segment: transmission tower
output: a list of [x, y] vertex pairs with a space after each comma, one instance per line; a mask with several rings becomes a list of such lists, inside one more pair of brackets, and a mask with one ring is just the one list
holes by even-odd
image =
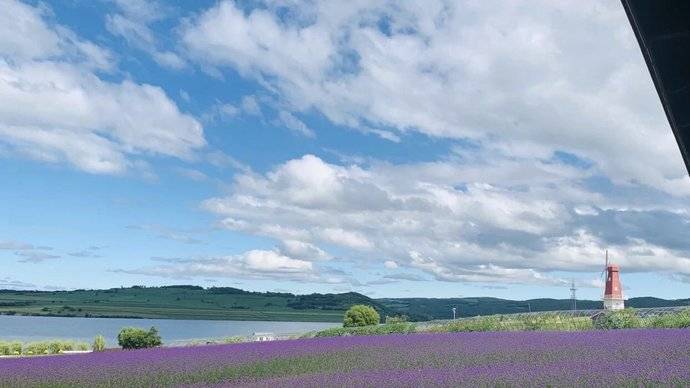
[[577, 309], [577, 301], [576, 294], [577, 288], [576, 288], [574, 280], [572, 280], [570, 291], [571, 291], [570, 295], [571, 303], [571, 310], [576, 311]]

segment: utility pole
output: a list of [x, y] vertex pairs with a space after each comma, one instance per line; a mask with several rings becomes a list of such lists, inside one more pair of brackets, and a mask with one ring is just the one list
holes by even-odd
[[576, 311], [577, 309], [577, 301], [576, 294], [577, 288], [576, 288], [574, 280], [572, 280], [570, 291], [571, 291], [570, 297], [571, 301], [571, 310]]
[[531, 306], [530, 302], [527, 302], [528, 308], [528, 312], [532, 313], [531, 312]]

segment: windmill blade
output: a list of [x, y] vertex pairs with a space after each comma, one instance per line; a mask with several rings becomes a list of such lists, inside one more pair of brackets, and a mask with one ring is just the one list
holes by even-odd
[[606, 250], [605, 253], [605, 265], [602, 271], [602, 280], [606, 281], [605, 280], [607, 271], [608, 270], [609, 260], [608, 250]]
[[607, 271], [609, 262], [608, 251], [607, 249], [605, 252], [605, 265], [601, 273], [602, 288], [604, 289], [604, 293], [605, 293], [606, 281]]

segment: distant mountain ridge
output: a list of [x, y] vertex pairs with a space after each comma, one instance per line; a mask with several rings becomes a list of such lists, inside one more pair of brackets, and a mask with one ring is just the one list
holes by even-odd
[[[437, 319], [447, 319], [452, 317], [452, 307], [456, 308], [457, 317], [465, 317], [481, 315], [522, 313], [526, 312], [571, 310], [571, 299], [553, 299], [549, 298], [531, 299], [522, 301], [502, 299], [489, 297], [467, 297], [465, 298], [383, 298], [377, 300], [391, 309], [409, 316], [411, 320], [422, 321]], [[638, 297], [625, 300], [626, 307], [643, 308], [651, 307], [690, 306], [690, 299], [683, 299], [669, 300], [651, 297]], [[577, 309], [602, 309], [602, 301], [584, 300], [577, 300]]]
[[[172, 285], [157, 287], [134, 286], [99, 290], [46, 291], [0, 290], [0, 314], [84, 317], [108, 317], [241, 320], [306, 321], [341, 322], [344, 311], [354, 304], [371, 305], [383, 316], [407, 315], [410, 320], [419, 321], [451, 318], [451, 307], [456, 307], [458, 317], [538, 311], [569, 310], [570, 299], [534, 299], [519, 301], [487, 297], [449, 298], [385, 298], [373, 299], [357, 292], [299, 295], [282, 292], [264, 292], [248, 291], [232, 287], [214, 287], [206, 288], [190, 285]], [[690, 299], [668, 300], [650, 297], [627, 299], [626, 305], [632, 307], [690, 306]], [[577, 300], [578, 309], [601, 309], [601, 301]]]
[[0, 314], [9, 315], [63, 316], [72, 317], [106, 317], [192, 319], [239, 320], [341, 322], [344, 312], [353, 304], [364, 304], [373, 306], [382, 316], [398, 314], [378, 301], [361, 294], [353, 292], [334, 294], [317, 294], [299, 295], [281, 292], [264, 292], [248, 291], [232, 287], [214, 287], [206, 288], [190, 285], [173, 285], [157, 287], [134, 286], [99, 290], [43, 291], [13, 290], [0, 290]]

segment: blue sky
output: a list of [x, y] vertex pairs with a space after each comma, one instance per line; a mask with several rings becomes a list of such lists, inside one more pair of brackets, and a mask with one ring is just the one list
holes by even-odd
[[101, 288], [134, 285], [193, 284], [305, 293], [357, 291], [376, 297], [414, 296], [447, 297], [484, 295], [509, 298], [568, 297], [570, 280], [575, 280], [581, 297], [597, 299], [605, 249], [621, 267], [626, 296], [686, 297], [690, 288], [690, 182], [620, 2], [554, 4], [430, 1], [422, 5], [384, 1], [345, 2], [203, 1], [176, 4], [129, 0], [48, 2], [0, 0], [0, 261], [0, 288], [39, 289]]

